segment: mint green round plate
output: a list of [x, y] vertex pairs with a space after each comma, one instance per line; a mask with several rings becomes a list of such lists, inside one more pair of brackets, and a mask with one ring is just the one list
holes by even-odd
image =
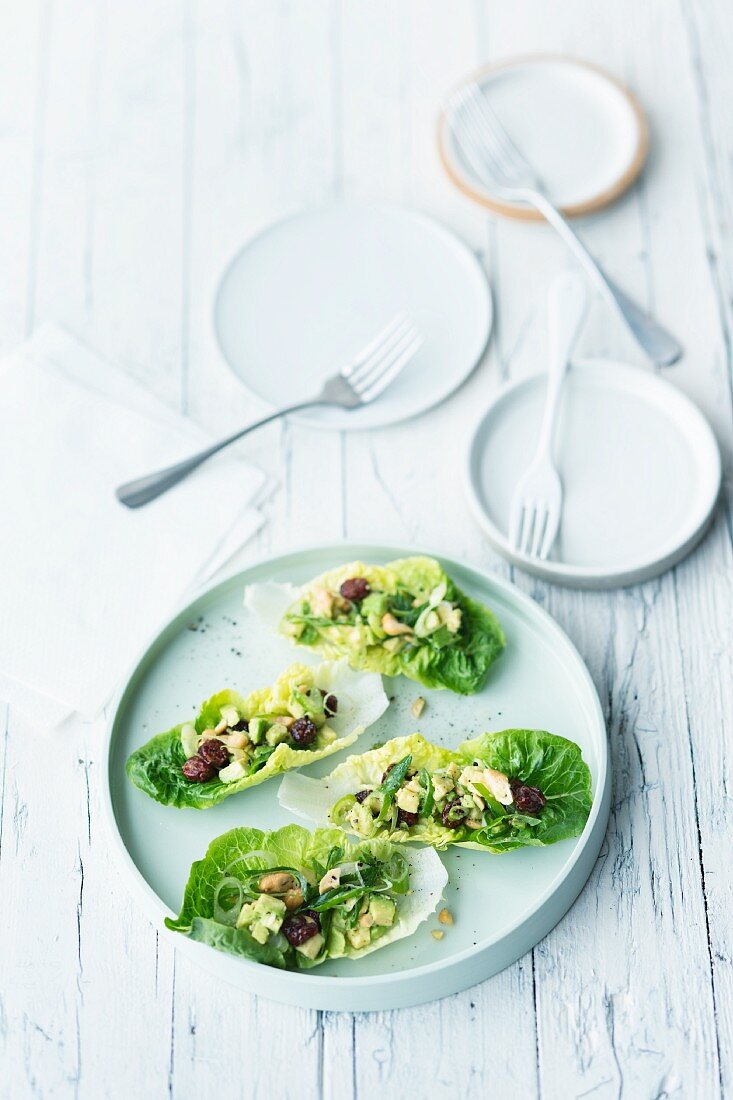
[[[610, 786], [606, 733], [598, 696], [581, 657], [556, 623], [529, 598], [510, 584], [464, 564], [441, 558], [446, 570], [467, 593], [491, 606], [503, 624], [508, 648], [491, 670], [484, 691], [470, 698], [426, 690], [402, 678], [384, 681], [392, 704], [382, 719], [363, 734], [355, 747], [309, 768], [309, 775], [325, 775], [351, 751], [364, 751], [387, 738], [420, 730], [426, 738], [450, 746], [482, 732], [514, 727], [545, 728], [579, 742], [593, 775], [594, 810], [581, 837], [542, 849], [528, 849], [497, 856], [456, 849], [442, 855], [450, 877], [444, 900], [455, 920], [438, 942], [429, 933], [440, 927], [435, 915], [411, 936], [357, 961], [341, 960], [306, 973], [282, 971], [223, 954], [163, 928], [163, 916], [178, 911], [191, 863], [202, 856], [212, 838], [239, 824], [275, 829], [291, 820], [277, 802], [278, 778], [204, 811], [159, 806], [131, 785], [125, 775], [125, 758], [149, 737], [189, 717], [203, 698], [226, 686], [245, 693], [268, 682], [303, 653], [281, 638], [266, 636], [241, 606], [244, 584], [268, 580], [302, 582], [345, 561], [359, 559], [379, 563], [418, 552], [413, 549], [344, 544], [299, 551], [255, 564], [204, 591], [165, 624], [134, 666], [114, 705], [107, 733], [103, 798], [114, 848], [139, 899], [160, 934], [211, 973], [247, 991], [306, 1008], [357, 1011], [406, 1007], [457, 992], [493, 975], [530, 950], [567, 912], [588, 878], [598, 854], [609, 818]], [[410, 706], [421, 693], [428, 701], [418, 723], [410, 715]]]

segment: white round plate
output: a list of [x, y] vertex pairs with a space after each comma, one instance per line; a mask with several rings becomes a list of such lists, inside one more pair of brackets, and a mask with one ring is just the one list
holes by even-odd
[[[570, 216], [599, 209], [620, 195], [634, 180], [643, 166], [648, 144], [647, 122], [637, 101], [617, 80], [597, 67], [565, 56], [541, 55], [513, 59], [485, 69], [468, 78], [479, 83], [501, 122], [541, 179], [552, 202]], [[509, 202], [493, 192], [464, 157], [444, 114], [439, 124], [439, 146], [442, 162], [454, 182], [474, 199], [500, 213], [513, 217], [537, 220], [542, 216], [522, 203]]]
[[508, 542], [509, 515], [515, 487], [534, 455], [544, 403], [546, 375], [535, 375], [501, 390], [479, 422], [470, 442], [467, 473], [469, 501], [491, 544], [509, 561], [543, 578], [580, 587], [601, 588], [633, 584], [655, 576], [680, 560], [702, 536], [715, 506], [721, 479], [720, 454], [711, 428], [696, 406], [680, 391], [655, 374], [610, 360], [581, 360], [573, 364], [566, 379], [556, 437], [555, 458], [564, 489], [561, 529], [549, 559], [543, 562], [515, 552]]
[[[163, 928], [164, 915], [178, 912], [191, 862], [203, 855], [211, 839], [239, 824], [275, 829], [291, 820], [277, 801], [278, 779], [203, 811], [160, 806], [131, 785], [125, 775], [125, 758], [152, 735], [189, 716], [199, 701], [225, 685], [246, 691], [269, 682], [292, 661], [309, 655], [280, 638], [266, 636], [241, 606], [244, 584], [268, 580], [302, 582], [351, 558], [382, 563], [414, 552], [405, 548], [341, 545], [301, 551], [255, 565], [207, 590], [165, 625], [134, 667], [114, 707], [107, 735], [102, 795], [114, 848], [155, 929], [209, 972], [252, 993], [308, 1008], [357, 1011], [404, 1007], [450, 994], [491, 976], [525, 953], [556, 924], [573, 902], [591, 872], [605, 832], [609, 810], [610, 780], [605, 728], [598, 697], [582, 659], [558, 626], [533, 601], [506, 582], [443, 558], [445, 567], [463, 590], [494, 607], [507, 635], [507, 649], [490, 672], [485, 690], [467, 699], [447, 692], [429, 692], [402, 678], [385, 681], [392, 704], [381, 720], [364, 733], [355, 747], [309, 768], [309, 774], [324, 775], [350, 752], [367, 750], [377, 742], [419, 729], [426, 737], [450, 746], [482, 732], [520, 726], [546, 728], [579, 742], [593, 775], [594, 806], [583, 836], [544, 849], [532, 848], [498, 856], [457, 849], [442, 855], [450, 876], [445, 899], [456, 921], [439, 943], [429, 933], [439, 927], [435, 915], [413, 935], [359, 960], [331, 962], [306, 973], [282, 971], [226, 955]], [[410, 716], [409, 707], [419, 693], [428, 700], [419, 724]]]
[[493, 317], [489, 287], [478, 261], [466, 246], [434, 220], [415, 212], [377, 204], [336, 204], [279, 222], [251, 240], [230, 264], [223, 277], [215, 303], [214, 324], [223, 356], [251, 393], [275, 408], [315, 395], [325, 379], [338, 371], [398, 313], [409, 314], [424, 336], [424, 344], [393, 384], [374, 403], [354, 411], [318, 408], [292, 416], [299, 422], [332, 429], [365, 429], [391, 424], [422, 413], [451, 394], [475, 368], [488, 342]]

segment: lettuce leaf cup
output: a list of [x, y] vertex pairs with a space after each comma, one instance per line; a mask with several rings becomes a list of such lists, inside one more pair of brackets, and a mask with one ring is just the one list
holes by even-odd
[[252, 828], [236, 828], [212, 841], [204, 858], [193, 864], [178, 918], [166, 918], [166, 927], [225, 952], [275, 967], [295, 970], [313, 967], [329, 959], [360, 957], [413, 933], [436, 909], [449, 877], [435, 851], [402, 849], [380, 838], [353, 844], [339, 828], [318, 829], [313, 833], [295, 824], [268, 833]]
[[435, 559], [423, 556], [401, 559], [382, 566], [352, 562], [320, 576], [301, 588], [270, 582], [247, 587], [244, 604], [272, 629], [333, 659], [345, 656], [353, 668], [377, 672], [390, 676], [404, 675], [430, 688], [445, 688], [466, 696], [480, 690], [489, 668], [504, 648], [505, 640], [500, 624], [492, 612], [460, 591]]
[[287, 775], [280, 786], [279, 801], [285, 809], [320, 824], [336, 824], [362, 838], [383, 838], [395, 843], [420, 842], [442, 850], [450, 845], [500, 853], [527, 846], [544, 846], [581, 834], [592, 807], [591, 776], [577, 744], [545, 731], [512, 729], [465, 741], [454, 751], [428, 743], [420, 734], [396, 738], [362, 755], [353, 755], [322, 780]]
[[243, 697], [233, 690], [223, 690], [203, 703], [195, 719], [156, 736], [131, 754], [126, 764], [127, 775], [136, 786], [158, 802], [178, 807], [209, 808], [227, 797], [261, 783], [293, 768], [303, 767], [353, 744], [366, 727], [375, 722], [389, 705], [378, 674], [356, 675], [345, 660], [312, 667], [294, 663], [270, 686]]

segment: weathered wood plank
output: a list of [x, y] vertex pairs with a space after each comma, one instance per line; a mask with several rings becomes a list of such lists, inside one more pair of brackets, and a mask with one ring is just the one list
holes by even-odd
[[0, 64], [5, 92], [0, 98], [0, 231], [3, 243], [3, 260], [0, 264], [0, 338], [4, 351], [17, 343], [33, 325], [33, 309], [36, 249], [39, 226], [39, 189], [42, 172], [47, 89], [45, 70], [48, 63], [49, 36], [43, 16], [43, 4], [30, 2], [23, 6], [6, 5], [3, 14], [3, 32], [0, 38]]
[[[486, 218], [465, 202], [460, 211], [435, 156], [434, 133], [439, 102], [445, 90], [476, 63], [474, 14], [471, 6], [434, 7], [426, 23], [423, 4], [410, 4], [397, 9], [383, 4], [375, 27], [366, 9], [342, 29], [346, 58], [345, 116], [354, 118], [360, 141], [346, 142], [346, 178], [354, 181], [356, 192], [446, 213], [452, 205], [457, 227], [478, 253], [483, 251]], [[334, 1014], [325, 1017], [326, 1096], [376, 1096], [382, 1089], [398, 1095], [428, 1087], [434, 1096], [468, 1092], [494, 1081], [511, 1090], [531, 1096], [537, 1087], [532, 958], [479, 987], [444, 1001], [399, 1012], [356, 1016], [350, 1021]], [[494, 384], [490, 359], [450, 402], [419, 419], [379, 432], [347, 438], [347, 532], [353, 538], [374, 539], [442, 550], [485, 563], [487, 556], [479, 534], [468, 518], [459, 488], [466, 434], [462, 426], [472, 423], [481, 393]], [[358, 62], [362, 41], [368, 42], [377, 65]], [[417, 1052], [436, 1051], [424, 1079]], [[338, 1056], [352, 1037], [354, 1048], [353, 1063]], [[491, 553], [488, 558], [504, 574], [507, 570]], [[495, 1059], [489, 1076], [487, 1064], [489, 1048]], [[486, 1039], [486, 1021], [490, 1021], [490, 1040]]]
[[[487, 359], [458, 395], [417, 422], [349, 439], [281, 425], [245, 443], [242, 452], [282, 479], [269, 526], [241, 558], [314, 539], [373, 538], [432, 547], [506, 574], [510, 572], [484, 544], [459, 491], [464, 442], [475, 415], [501, 381], [542, 367], [544, 290], [550, 274], [567, 261], [560, 245], [544, 228], [494, 222], [454, 193], [437, 164], [431, 127], [443, 90], [479, 61], [525, 50], [555, 48], [599, 60], [637, 87], [653, 121], [653, 156], [643, 183], [615, 208], [582, 224], [583, 234], [612, 273], [676, 329], [689, 354], [670, 374], [709, 414], [730, 459], [733, 250], [730, 241], [730, 11], [725, 3], [623, 4], [602, 11], [572, 0], [559, 9], [531, 0], [521, 7], [416, 0], [403, 4], [291, 3], [112, 5], [89, 2], [74, 8], [6, 4], [3, 19], [0, 113], [0, 343], [10, 347], [30, 325], [50, 316], [88, 332], [101, 348], [215, 431], [256, 412], [218, 357], [209, 326], [211, 295], [223, 264], [237, 243], [285, 213], [343, 194], [408, 202], [443, 217], [481, 254], [498, 300], [497, 327]], [[607, 840], [592, 879], [571, 913], [530, 956], [484, 985], [443, 1002], [397, 1013], [352, 1016], [301, 1012], [240, 995], [179, 960], [140, 913], [109, 861], [98, 805], [99, 733], [93, 728], [64, 731], [65, 751], [28, 754], [33, 735], [11, 713], [0, 727], [0, 898], [13, 957], [0, 977], [0, 1058], [15, 1095], [376, 1095], [384, 1091], [442, 1096], [493, 1085], [521, 1095], [718, 1095], [731, 1089], [732, 983], [729, 784], [731, 523], [728, 506], [700, 551], [666, 578], [624, 593], [582, 595], [515, 578], [560, 621], [585, 656], [608, 711], [615, 770], [614, 810]], [[580, 349], [642, 361], [602, 302], [596, 301]], [[222, 1034], [237, 1058], [220, 1057]]]
[[[194, 24], [195, 54], [190, 281], [190, 309], [187, 319], [189, 355], [188, 385], [192, 412], [213, 431], [223, 432], [254, 417], [263, 408], [244, 393], [221, 359], [211, 328], [211, 298], [218, 279], [233, 250], [270, 222], [333, 196], [339, 172], [338, 73], [331, 53], [333, 30], [330, 5], [319, 2], [298, 10], [254, 0], [238, 7], [221, 5], [220, 19], [208, 19], [200, 6]], [[214, 1073], [218, 1089], [232, 1095], [295, 1097], [320, 1094], [324, 1072], [322, 1014], [274, 1005], [263, 998], [249, 997], [214, 980], [202, 981], [200, 971], [177, 959], [174, 1095], [191, 1096], [193, 1088], [207, 1096]], [[258, 540], [258, 552], [282, 552], [304, 541], [337, 539], [342, 535], [340, 470], [342, 442], [338, 434], [321, 437], [316, 447], [311, 431], [282, 423], [265, 429], [240, 445], [242, 453], [278, 479], [280, 490], [268, 505], [269, 525]], [[231, 1034], [240, 1056], [224, 1066], [216, 1055], [222, 1034]], [[293, 354], [297, 356], [297, 333], [293, 334]], [[250, 547], [240, 559], [255, 556]]]

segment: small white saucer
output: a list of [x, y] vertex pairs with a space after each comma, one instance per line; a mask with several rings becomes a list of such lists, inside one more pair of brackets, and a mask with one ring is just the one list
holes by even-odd
[[492, 324], [491, 296], [483, 270], [470, 250], [442, 226], [422, 214], [379, 204], [336, 204], [298, 215], [269, 227], [239, 252], [224, 274], [215, 303], [214, 325], [224, 357], [251, 393], [275, 408], [310, 397], [399, 312], [409, 314], [424, 336], [424, 344], [399, 377], [373, 404], [351, 411], [318, 408], [292, 416], [299, 422], [330, 429], [363, 429], [387, 425], [415, 416], [445, 399], [474, 370], [487, 344]]
[[556, 437], [556, 460], [564, 488], [563, 523], [549, 560], [543, 562], [514, 552], [507, 538], [509, 512], [515, 486], [534, 455], [545, 394], [545, 375], [534, 376], [502, 389], [484, 414], [471, 439], [467, 465], [469, 501], [477, 519], [494, 548], [514, 564], [545, 579], [584, 588], [614, 587], [640, 582], [662, 572], [680, 560], [700, 539], [713, 512], [720, 486], [721, 462], [716, 440], [706, 419], [685, 395], [655, 374], [610, 360], [574, 361], [565, 383]]
[[[645, 117], [637, 100], [625, 87], [598, 67], [565, 56], [541, 55], [512, 59], [479, 71], [468, 78], [479, 83], [506, 129], [540, 176], [552, 202], [570, 216], [594, 211], [614, 200], [635, 180], [644, 163], [648, 144], [648, 131]], [[521, 203], [510, 203], [490, 191], [464, 158], [444, 114], [439, 122], [439, 150], [443, 164], [454, 183], [472, 198], [502, 215], [539, 221], [541, 214]]]

